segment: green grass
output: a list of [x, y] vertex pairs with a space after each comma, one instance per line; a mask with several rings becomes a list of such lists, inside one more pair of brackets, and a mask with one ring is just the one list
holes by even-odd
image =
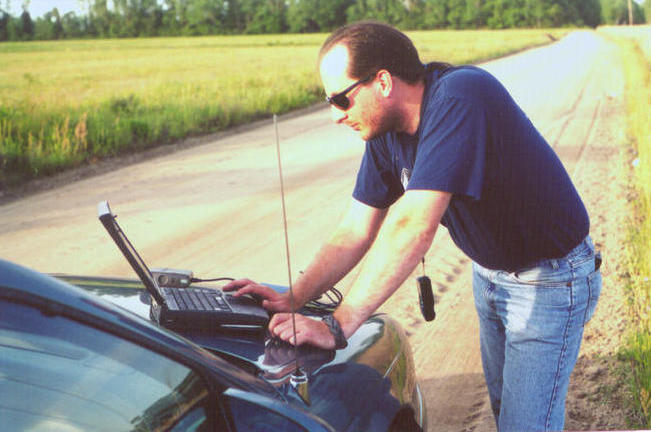
[[[302, 35], [220, 36], [215, 37], [61, 41], [0, 43], [0, 185], [0, 189], [15, 186], [30, 179], [50, 174], [101, 158], [167, 143], [192, 135], [209, 133], [313, 104], [323, 97], [316, 70], [316, 56], [326, 34]], [[458, 64], [476, 62], [549, 42], [549, 35], [558, 38], [569, 30], [549, 30], [459, 31], [415, 32], [409, 34], [422, 54], [423, 61], [440, 60]]]
[[599, 30], [617, 40], [621, 49], [624, 69], [626, 74], [629, 135], [633, 146], [635, 156], [631, 164], [633, 168], [633, 185], [637, 199], [633, 201], [627, 248], [627, 271], [628, 275], [627, 288], [630, 323], [629, 334], [620, 354], [622, 359], [631, 367], [630, 384], [632, 391], [638, 420], [634, 427], [651, 428], [651, 26], [627, 28], [604, 28]]

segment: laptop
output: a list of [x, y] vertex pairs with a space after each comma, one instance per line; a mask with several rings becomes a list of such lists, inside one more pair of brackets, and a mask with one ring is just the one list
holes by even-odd
[[144, 285], [151, 297], [150, 317], [162, 327], [180, 331], [250, 330], [265, 330], [269, 320], [269, 313], [256, 301], [248, 297], [235, 297], [218, 289], [190, 285], [184, 288], [160, 286], [147, 266], [116, 221], [116, 216], [112, 213], [107, 201], [102, 201], [97, 206], [99, 219]]

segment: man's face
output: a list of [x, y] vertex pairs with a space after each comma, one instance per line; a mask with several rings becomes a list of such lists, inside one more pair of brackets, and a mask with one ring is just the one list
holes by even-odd
[[[363, 140], [370, 140], [385, 131], [380, 127], [382, 123], [382, 115], [377, 92], [375, 76], [357, 85], [345, 94], [350, 102], [347, 110], [332, 103], [331, 108], [333, 121], [344, 124], [359, 132]], [[332, 96], [341, 92], [358, 81], [358, 79], [352, 78], [347, 74], [349, 61], [348, 50], [344, 45], [336, 45], [323, 57], [320, 66], [320, 74], [326, 95]]]

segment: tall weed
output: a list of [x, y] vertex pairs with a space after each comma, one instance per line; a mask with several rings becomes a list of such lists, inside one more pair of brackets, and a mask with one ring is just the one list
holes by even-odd
[[632, 387], [640, 425], [634, 425], [651, 429], [651, 26], [629, 28], [606, 28], [601, 30], [616, 40], [621, 48], [624, 68], [626, 76], [629, 133], [633, 144], [634, 156], [631, 162], [636, 198], [633, 203], [629, 240], [627, 244], [628, 263], [627, 268], [629, 277], [627, 289], [631, 328], [625, 345], [621, 351], [621, 355], [632, 367]]

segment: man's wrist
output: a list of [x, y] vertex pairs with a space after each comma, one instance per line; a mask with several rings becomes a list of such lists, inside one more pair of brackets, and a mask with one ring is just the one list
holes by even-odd
[[345, 336], [342, 328], [339, 322], [333, 315], [330, 314], [323, 317], [323, 321], [326, 325], [333, 336], [335, 344], [335, 349], [342, 349], [347, 347], [348, 343]]

